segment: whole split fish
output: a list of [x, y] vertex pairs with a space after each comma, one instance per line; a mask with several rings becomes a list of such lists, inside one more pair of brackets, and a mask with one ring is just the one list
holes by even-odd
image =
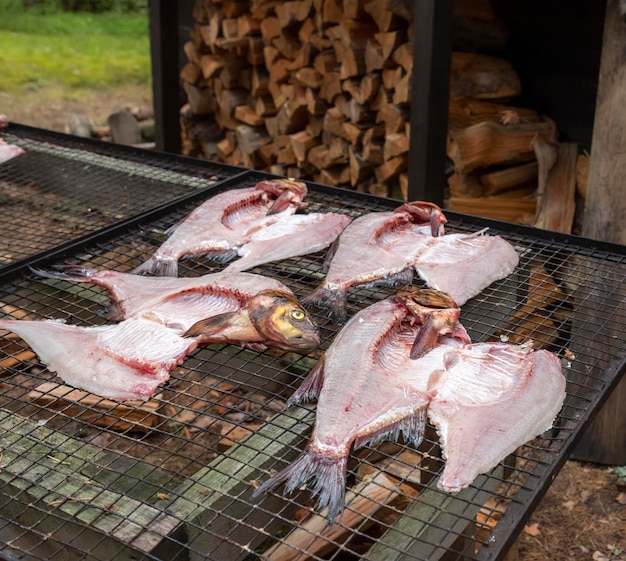
[[405, 294], [381, 301], [359, 312], [347, 322], [323, 356], [288, 402], [292, 404], [316, 398], [318, 402], [313, 433], [304, 451], [294, 462], [262, 484], [255, 495], [285, 483], [284, 493], [289, 493], [311, 481], [311, 490], [319, 509], [328, 508], [327, 519], [331, 525], [343, 510], [347, 460], [351, 448], [385, 439], [396, 440], [401, 433], [405, 440], [416, 446], [422, 442], [427, 415], [438, 430], [446, 465], [438, 483], [445, 491], [453, 491], [469, 485], [476, 475], [492, 468], [514, 449], [549, 428], [562, 405], [565, 393], [564, 379], [558, 358], [546, 351], [533, 351], [531, 344], [518, 346], [504, 343], [471, 343], [466, 331], [458, 321], [459, 308], [444, 294], [418, 291], [418, 296]]
[[328, 269], [324, 281], [309, 295], [303, 299], [303, 303], [328, 308], [332, 316], [344, 320], [348, 288], [356, 286], [394, 286], [411, 284], [416, 272], [429, 287], [448, 293], [458, 305], [462, 305], [492, 283], [509, 275], [519, 263], [519, 257], [513, 246], [499, 236], [492, 236], [481, 232], [473, 234], [445, 234], [446, 217], [438, 206], [428, 202], [414, 202], [401, 205], [393, 211], [373, 212], [353, 220], [340, 235], [327, 257], [326, 265]]
[[308, 352], [320, 344], [319, 329], [309, 314], [298, 302], [292, 291], [283, 283], [265, 276], [249, 273], [215, 273], [193, 278], [147, 277], [115, 271], [76, 267], [63, 271], [32, 270], [42, 277], [74, 282], [87, 282], [106, 288], [112, 303], [108, 318], [117, 321], [132, 318], [141, 318], [161, 323], [180, 335], [195, 337], [198, 343], [228, 342], [259, 350], [270, 347], [293, 351]]
[[194, 339], [183, 337], [161, 324], [141, 319], [130, 319], [114, 325], [88, 327], [71, 325], [55, 320], [0, 320], [0, 329], [5, 329], [17, 334], [28, 344], [50, 371], [55, 372], [68, 384], [106, 398], [120, 400], [149, 399], [159, 385], [167, 381], [171, 370], [182, 363], [186, 355], [198, 345]]
[[135, 269], [136, 274], [149, 272], [160, 276], [178, 276], [178, 261], [182, 258], [202, 255], [221, 262], [226, 262], [237, 256], [237, 247], [242, 245], [252, 233], [277, 221], [283, 216], [292, 214], [307, 205], [302, 201], [307, 193], [306, 185], [301, 182], [284, 179], [274, 179], [259, 181], [254, 187], [230, 190], [214, 196], [198, 207], [179, 223], [170, 228], [165, 232], [169, 237], [146, 262]]

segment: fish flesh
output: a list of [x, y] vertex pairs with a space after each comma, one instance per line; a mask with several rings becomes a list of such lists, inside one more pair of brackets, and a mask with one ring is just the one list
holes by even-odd
[[0, 164], [18, 156], [27, 153], [24, 149], [16, 145], [8, 143], [1, 138], [0, 139]]
[[253, 233], [247, 242], [237, 249], [237, 255], [241, 257], [228, 265], [224, 270], [229, 272], [244, 271], [265, 263], [308, 254], [324, 249], [333, 243], [347, 225], [351, 222], [351, 218], [344, 214], [328, 212], [321, 213], [296, 214], [289, 216], [285, 216], [278, 221]]
[[285, 179], [262, 180], [253, 187], [231, 190], [215, 195], [198, 207], [179, 223], [166, 230], [167, 239], [148, 260], [134, 270], [135, 274], [151, 273], [161, 276], [178, 276], [178, 260], [194, 256], [206, 256], [219, 262], [227, 262], [236, 257], [238, 248], [255, 232], [307, 206], [303, 201], [307, 193], [306, 185], [301, 182]]
[[33, 350], [50, 371], [55, 372], [68, 384], [103, 397], [122, 401], [138, 399], [147, 400], [152, 396], [158, 386], [166, 382], [172, 369], [181, 364], [187, 354], [197, 347], [197, 342], [193, 339], [183, 337], [161, 324], [141, 319], [129, 319], [118, 324], [101, 326], [79, 326], [67, 324], [57, 320], [0, 320], [0, 328], [8, 330], [20, 336]]
[[504, 343], [478, 343], [463, 346], [446, 355], [444, 368], [434, 373], [429, 381], [430, 402], [428, 411], [429, 419], [437, 430], [445, 463], [443, 472], [437, 483], [438, 487], [447, 492], [458, 491], [468, 486], [479, 474], [486, 473], [520, 446], [549, 429], [562, 406], [565, 395], [565, 382], [559, 358], [546, 350], [533, 350], [532, 341], [519, 345]]
[[[416, 299], [386, 299], [364, 309], [351, 318], [339, 332], [326, 352], [288, 402], [289, 405], [317, 398], [318, 402], [315, 424], [311, 438], [304, 451], [293, 463], [260, 486], [255, 496], [285, 482], [285, 492], [289, 493], [313, 479], [312, 495], [318, 497], [318, 509], [328, 507], [328, 520], [332, 523], [343, 510], [347, 461], [351, 445], [359, 446], [385, 438], [396, 439], [400, 433], [417, 446], [423, 437], [428, 401], [428, 375], [441, 364], [441, 353], [427, 352], [420, 357], [424, 368], [409, 368], [410, 356], [423, 324], [415, 310], [425, 312]], [[459, 309], [453, 306], [446, 311], [448, 328], [443, 330], [441, 337], [451, 341], [470, 341], [465, 331], [458, 323]]]
[[313, 433], [303, 452], [294, 462], [262, 484], [254, 496], [285, 483], [284, 492], [289, 493], [312, 480], [311, 491], [319, 509], [328, 507], [327, 518], [331, 525], [343, 510], [347, 460], [351, 448], [385, 439], [396, 440], [401, 433], [406, 441], [416, 446], [421, 443], [427, 418], [437, 427], [446, 464], [438, 484], [445, 491], [455, 491], [470, 484], [476, 475], [492, 468], [514, 449], [548, 429], [563, 404], [565, 383], [558, 358], [544, 350], [534, 351], [531, 344], [473, 343], [458, 320], [459, 309], [446, 293], [416, 291], [418, 295], [406, 293], [383, 300], [360, 311], [350, 319], [289, 401], [289, 405], [315, 398], [318, 402]]
[[163, 324], [182, 336], [195, 337], [199, 344], [227, 342], [262, 351], [269, 347], [293, 351], [308, 352], [320, 344], [319, 328], [309, 313], [298, 302], [292, 291], [281, 282], [262, 275], [247, 273], [213, 273], [194, 278], [148, 277], [114, 271], [80, 267], [71, 267], [64, 271], [31, 270], [42, 277], [67, 281], [91, 283], [106, 288], [112, 303], [108, 318], [117, 321], [133, 318], [149, 320]]
[[501, 237], [489, 235], [483, 232], [470, 234], [445, 234], [446, 217], [438, 206], [427, 202], [405, 203], [392, 211], [373, 212], [354, 219], [341, 233], [326, 260], [327, 272], [324, 280], [314, 291], [302, 300], [304, 304], [328, 308], [331, 316], [341, 320], [345, 319], [346, 298], [349, 288], [356, 286], [394, 286], [411, 284], [416, 272], [428, 286], [449, 294], [459, 306], [478, 294], [490, 284], [509, 275], [519, 263], [519, 257], [513, 246]]

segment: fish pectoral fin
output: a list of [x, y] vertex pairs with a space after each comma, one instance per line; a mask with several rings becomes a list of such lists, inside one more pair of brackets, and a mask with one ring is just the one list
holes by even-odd
[[287, 400], [287, 406], [316, 399], [319, 395], [322, 388], [324, 377], [324, 368], [325, 356], [322, 356], [293, 395]]
[[430, 351], [437, 345], [439, 338], [439, 333], [434, 324], [434, 320], [432, 315], [428, 315], [417, 335], [410, 352], [410, 358], [415, 360], [420, 358]]
[[418, 407], [398, 420], [387, 423], [381, 423], [377, 422], [362, 428], [354, 442], [354, 448], [357, 449], [366, 445], [375, 445], [383, 441], [398, 442], [400, 436], [402, 436], [405, 442], [410, 443], [417, 447], [421, 444], [424, 436], [426, 424], [426, 405]]
[[186, 337], [209, 336], [213, 335], [229, 327], [237, 316], [239, 312], [226, 312], [198, 321], [189, 328], [184, 335]]

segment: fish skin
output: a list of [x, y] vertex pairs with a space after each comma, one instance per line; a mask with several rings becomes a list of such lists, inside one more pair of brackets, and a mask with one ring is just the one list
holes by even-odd
[[303, 201], [307, 191], [305, 183], [284, 179], [259, 181], [254, 187], [230, 190], [213, 196], [194, 210], [180, 222], [165, 232], [169, 237], [148, 260], [133, 270], [135, 274], [152, 273], [159, 276], [178, 276], [178, 261], [183, 258], [195, 256], [207, 256], [221, 262], [227, 262], [235, 257], [237, 248], [245, 242], [251, 233], [270, 224], [307, 206]]
[[[318, 509], [328, 508], [327, 518], [331, 525], [341, 513], [344, 501], [347, 458], [352, 445], [357, 447], [383, 439], [396, 439], [401, 433], [410, 441], [418, 445], [423, 436], [428, 401], [427, 382], [431, 371], [441, 363], [442, 352], [426, 354], [421, 360], [422, 368], [407, 368], [410, 352], [416, 337], [423, 326], [401, 297], [381, 301], [361, 311], [351, 318], [337, 335], [324, 355], [289, 401], [288, 405], [318, 398], [316, 419], [311, 439], [300, 456], [291, 464], [261, 485], [254, 496], [285, 483], [284, 493], [290, 493], [312, 479], [312, 495], [317, 498]], [[458, 319], [459, 311], [457, 307], [449, 312]], [[455, 344], [456, 339], [448, 337], [450, 344]], [[456, 321], [451, 322], [456, 328]]]
[[519, 258], [513, 246], [498, 236], [470, 234], [445, 234], [444, 225], [447, 220], [436, 204], [420, 202], [402, 204], [393, 211], [374, 212], [358, 217], [340, 234], [332, 255], [328, 260], [328, 269], [324, 280], [312, 293], [302, 299], [303, 304], [328, 308], [331, 316], [339, 320], [345, 320], [347, 291], [354, 286], [362, 287], [411, 285], [415, 272], [431, 287], [450, 294], [459, 306], [494, 282], [510, 274], [518, 264]]
[[172, 369], [181, 364], [187, 354], [197, 347], [196, 341], [182, 337], [161, 324], [139, 319], [132, 319], [113, 325], [87, 327], [66, 324], [57, 320], [0, 320], [0, 328], [16, 333], [27, 343], [51, 372], [56, 372], [67, 384], [103, 397], [121, 401], [138, 399], [145, 400], [150, 398], [158, 386], [166, 382]]
[[322, 250], [332, 244], [342, 231], [352, 221], [349, 216], [337, 213], [311, 213], [307, 214], [296, 214], [284, 217], [279, 221], [255, 232], [248, 241], [236, 251], [240, 257], [227, 266], [224, 270], [228, 272], [235, 272], [248, 270], [258, 265], [307, 254]]
[[437, 484], [443, 491], [456, 492], [468, 486], [478, 475], [489, 471], [526, 442], [550, 429], [565, 400], [565, 380], [559, 358], [546, 350], [533, 350], [532, 341], [521, 345], [506, 343], [478, 343], [466, 345], [447, 355], [448, 366], [430, 379], [429, 390], [432, 396], [428, 411], [429, 418], [437, 430], [446, 464]]

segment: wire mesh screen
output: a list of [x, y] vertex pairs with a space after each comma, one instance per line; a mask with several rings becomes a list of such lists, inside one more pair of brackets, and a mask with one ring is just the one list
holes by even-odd
[[[254, 351], [223, 343], [198, 347], [172, 372], [169, 381], [147, 402], [118, 402], [100, 398], [67, 386], [44, 367], [28, 345], [8, 331], [0, 339], [0, 530], [2, 554], [11, 559], [168, 559], [223, 559], [444, 560], [501, 558], [571, 450], [579, 432], [623, 373], [625, 344], [619, 335], [624, 331], [625, 252], [619, 247], [591, 245], [566, 235], [542, 238], [540, 232], [449, 214], [449, 231], [475, 232], [489, 224], [491, 233], [502, 235], [514, 245], [521, 258], [515, 274], [490, 286], [463, 307], [461, 321], [474, 341], [530, 339], [560, 356], [568, 381], [566, 402], [552, 429], [521, 448], [486, 475], [479, 476], [470, 487], [453, 495], [439, 490], [435, 484], [443, 465], [437, 437], [431, 426], [421, 446], [386, 442], [352, 451], [348, 464], [345, 509], [340, 522], [329, 528], [305, 488], [284, 497], [280, 490], [252, 499], [255, 488], [297, 456], [306, 444], [315, 416], [315, 404], [286, 407], [286, 403], [341, 327], [320, 310], [311, 310], [323, 333], [320, 349], [306, 355], [274, 350]], [[0, 312], [4, 318], [31, 319], [54, 318], [79, 326], [107, 324], [108, 294], [100, 287], [38, 277], [25, 270], [20, 278], [4, 281], [0, 287]], [[53, 267], [77, 265], [128, 272], [149, 257], [165, 238], [164, 231], [195, 208], [198, 202], [174, 205], [160, 218], [137, 222], [101, 241], [39, 266]], [[299, 298], [308, 295], [323, 277], [324, 252], [256, 267], [252, 272], [282, 280]], [[306, 212], [330, 210], [355, 215], [397, 207], [397, 202], [311, 185]], [[353, 288], [348, 295], [348, 316], [394, 293], [390, 288]], [[221, 269], [217, 263], [199, 258], [182, 261], [179, 275], [192, 277]], [[250, 172], [219, 185], [215, 190], [252, 186], [264, 176]]]
[[195, 192], [240, 172], [237, 168], [216, 164], [196, 168], [190, 163], [183, 167], [180, 160], [124, 147], [97, 143], [71, 136], [53, 134], [19, 126], [12, 126], [0, 134], [0, 138], [25, 150], [25, 154], [0, 164], [0, 201], [4, 215], [0, 225], [0, 266], [12, 263], [97, 230], [146, 210]]

